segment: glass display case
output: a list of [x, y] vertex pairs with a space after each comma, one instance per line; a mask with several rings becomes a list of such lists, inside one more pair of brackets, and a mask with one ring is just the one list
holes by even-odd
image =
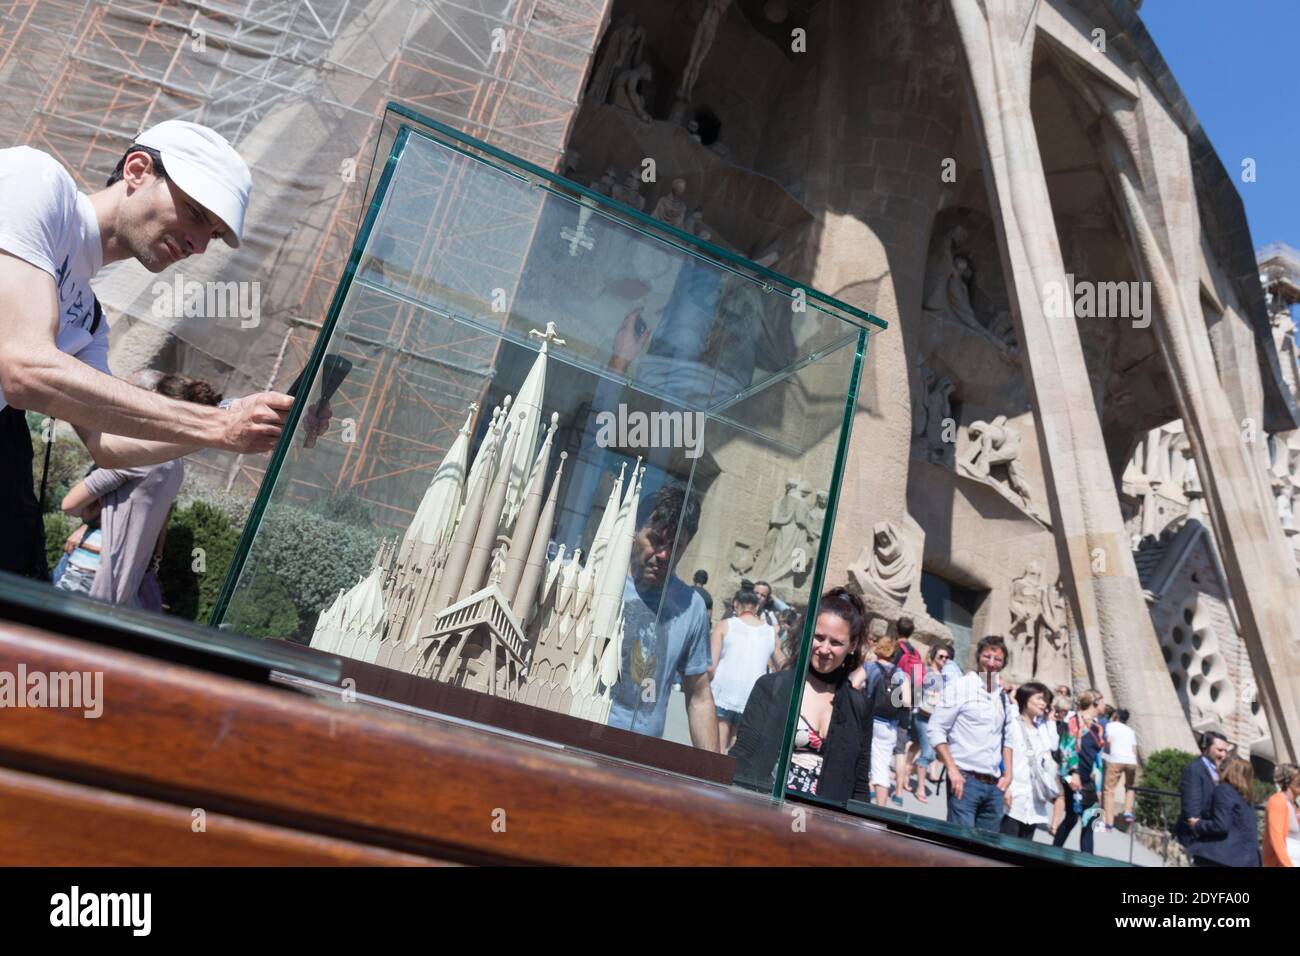
[[[794, 609], [805, 612], [822, 587], [827, 548], [869, 333], [885, 323], [693, 234], [671, 202], [658, 208], [663, 221], [394, 105], [389, 108], [371, 177], [366, 215], [314, 351], [294, 391], [298, 400], [270, 464], [213, 617], [216, 624], [342, 656], [357, 692], [604, 754], [730, 783], [735, 760], [716, 751], [721, 721], [735, 723], [751, 680], [740, 672], [713, 699], [711, 632], [743, 579], [767, 582]], [[777, 624], [749, 673], [790, 652], [805, 667], [811, 615], [802, 615], [799, 633], [782, 642]], [[310, 567], [284, 565], [283, 539], [318, 534], [329, 528]], [[296, 629], [266, 609], [289, 593], [298, 604]], [[790, 717], [799, 702], [779, 702]]]

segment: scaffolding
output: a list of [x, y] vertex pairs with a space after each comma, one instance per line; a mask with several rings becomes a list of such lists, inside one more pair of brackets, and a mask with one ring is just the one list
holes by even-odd
[[[392, 99], [547, 168], [558, 168], [611, 0], [0, 0], [0, 79], [7, 91], [0, 109], [0, 146], [28, 144], [58, 157], [87, 192], [99, 187], [137, 131], [166, 119], [187, 119], [213, 127], [240, 149], [254, 172], [254, 201], [242, 249], [211, 264], [207, 255], [194, 270], [199, 279], [261, 281], [263, 290], [262, 327], [251, 333], [180, 320], [163, 324], [150, 314], [149, 278], [129, 264], [95, 285], [115, 326], [113, 363], [120, 374], [139, 362], [205, 376], [231, 395], [287, 385], [304, 365], [347, 261], [362, 212], [369, 169], [386, 102]], [[463, 341], [422, 341], [409, 306], [374, 300], [356, 308], [338, 348], [360, 360], [333, 413], [358, 425], [355, 443], [324, 439], [338, 457], [320, 456], [320, 473], [290, 482], [290, 497], [356, 489], [384, 527], [404, 527], [415, 503], [404, 490], [412, 474], [425, 482], [463, 419], [464, 408], [496, 356], [493, 336]], [[410, 224], [415, 262], [456, 254], [450, 239], [460, 229], [489, 229], [503, 211], [479, 209], [454, 180], [431, 182], [444, 212], [434, 223]], [[208, 452], [191, 459], [215, 480], [248, 492], [260, 484], [264, 460]], [[492, 268], [500, 286], [513, 291], [527, 250], [513, 248], [474, 268]]]

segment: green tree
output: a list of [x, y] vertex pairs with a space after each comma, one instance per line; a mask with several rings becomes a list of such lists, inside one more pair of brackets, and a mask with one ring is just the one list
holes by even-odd
[[[1182, 773], [1187, 764], [1197, 758], [1195, 754], [1171, 748], [1154, 752], [1148, 756], [1138, 782], [1140, 787], [1164, 791], [1177, 794]], [[1179, 815], [1180, 802], [1178, 797], [1139, 793], [1135, 808], [1135, 815], [1142, 824], [1157, 828], [1166, 827], [1171, 831]]]

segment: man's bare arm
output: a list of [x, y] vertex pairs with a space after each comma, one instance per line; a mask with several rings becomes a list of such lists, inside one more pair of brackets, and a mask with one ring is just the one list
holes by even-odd
[[92, 437], [94, 433], [108, 433], [140, 440], [251, 453], [268, 451], [278, 439], [285, 415], [294, 401], [288, 396], [268, 392], [237, 400], [228, 411], [173, 399], [119, 381], [56, 349], [55, 343], [58, 327], [57, 296], [53, 280], [47, 273], [9, 254], [0, 252], [0, 385], [9, 404], [71, 422], [91, 437], [88, 446], [102, 467], [120, 467], [161, 462], [193, 449], [187, 447], [164, 449]]
[[[183, 457], [201, 449], [201, 445], [139, 440], [119, 435], [108, 434], [77, 426], [73, 427], [96, 463], [101, 467], [142, 467], [160, 463]], [[124, 462], [129, 464], [105, 465], [101, 461]]]
[[689, 733], [693, 746], [716, 753], [719, 747], [718, 726], [708, 672], [700, 674], [683, 677], [682, 686], [685, 693]]

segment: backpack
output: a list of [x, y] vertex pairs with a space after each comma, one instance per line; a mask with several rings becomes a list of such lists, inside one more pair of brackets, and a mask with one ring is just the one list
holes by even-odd
[[892, 699], [892, 684], [894, 676], [898, 671], [897, 666], [881, 661], [874, 661], [867, 665], [867, 680], [865, 691], [868, 697], [873, 703], [873, 713], [883, 719], [892, 720], [897, 719], [902, 708], [898, 707]]
[[909, 641], [901, 640], [899, 645], [903, 652], [896, 665], [913, 681], [912, 701], [917, 701], [919, 695], [917, 691], [924, 678], [925, 670], [924, 660], [921, 655]]

